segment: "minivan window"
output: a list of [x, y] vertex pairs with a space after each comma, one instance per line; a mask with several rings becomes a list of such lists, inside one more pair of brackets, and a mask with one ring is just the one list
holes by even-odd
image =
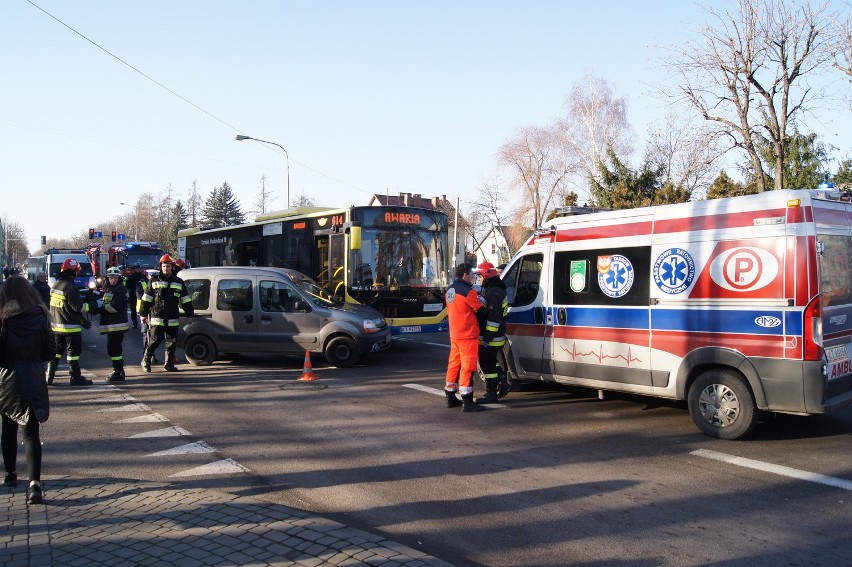
[[216, 305], [218, 310], [223, 311], [251, 311], [253, 307], [253, 288], [251, 280], [239, 279], [223, 279], [218, 282], [217, 293], [217, 300]]
[[195, 280], [187, 280], [184, 282], [188, 290], [188, 294], [192, 301], [193, 309], [197, 311], [209, 309], [210, 297], [210, 280], [204, 279], [199, 279]]
[[296, 302], [303, 299], [296, 292], [283, 283], [278, 281], [261, 281], [259, 284], [259, 294], [261, 310], [267, 312], [292, 312], [296, 311]]

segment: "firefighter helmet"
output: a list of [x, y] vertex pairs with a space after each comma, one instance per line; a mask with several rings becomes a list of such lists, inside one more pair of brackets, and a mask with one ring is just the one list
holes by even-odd
[[483, 278], [487, 279], [493, 277], [499, 276], [499, 271], [495, 268], [493, 264], [489, 262], [483, 262], [477, 266], [477, 271]]
[[60, 267], [60, 271], [72, 271], [79, 272], [81, 268], [79, 263], [76, 259], [72, 258], [67, 258], [69, 259], [64, 260]]
[[165, 254], [159, 259], [159, 264], [174, 264], [174, 260], [171, 258], [169, 254]]
[[186, 266], [185, 262], [183, 259], [179, 258], [174, 261], [175, 266], [181, 269], [185, 268]]
[[121, 275], [121, 270], [117, 267], [111, 267], [107, 269], [106, 274], [107, 277], [120, 277]]

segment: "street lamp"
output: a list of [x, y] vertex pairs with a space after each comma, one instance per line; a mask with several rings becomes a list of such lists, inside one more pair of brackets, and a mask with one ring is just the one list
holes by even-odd
[[134, 241], [138, 241], [138, 212], [137, 208], [123, 202], [120, 202], [120, 205], [126, 206], [134, 209]]
[[237, 135], [236, 138], [237, 141], [252, 140], [268, 144], [277, 146], [284, 151], [286, 162], [287, 184], [287, 207], [289, 210], [290, 204], [290, 185], [289, 162], [289, 156], [287, 151], [284, 147], [277, 143], [259, 139], [244, 135]]

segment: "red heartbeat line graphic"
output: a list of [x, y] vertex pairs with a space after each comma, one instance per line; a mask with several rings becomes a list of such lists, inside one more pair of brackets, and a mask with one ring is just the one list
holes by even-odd
[[632, 356], [631, 350], [628, 346], [627, 356], [619, 355], [612, 356], [607, 354], [604, 354], [602, 344], [600, 347], [598, 352], [593, 351], [583, 352], [577, 352], [576, 347], [576, 343], [572, 343], [572, 349], [570, 350], [560, 345], [560, 349], [569, 354], [572, 359], [576, 361], [578, 357], [584, 357], [591, 356], [597, 358], [600, 364], [605, 359], [623, 359], [629, 367], [633, 362], [642, 362], [641, 359]]

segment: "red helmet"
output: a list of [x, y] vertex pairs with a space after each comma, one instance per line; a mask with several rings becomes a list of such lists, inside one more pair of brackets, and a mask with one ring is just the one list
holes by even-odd
[[174, 261], [175, 266], [182, 269], [186, 267], [185, 261], [183, 259], [179, 258]]
[[75, 259], [69, 258], [64, 260], [61, 266], [60, 271], [72, 270], [76, 272], [79, 272], [81, 268], [79, 262]]
[[476, 270], [483, 278], [487, 279], [493, 277], [499, 276], [499, 271], [495, 268], [493, 264], [489, 262], [483, 262], [477, 266]]
[[165, 254], [160, 258], [159, 263], [161, 264], [168, 263], [166, 264], [171, 264], [173, 265], [175, 263], [173, 259], [167, 254]]

